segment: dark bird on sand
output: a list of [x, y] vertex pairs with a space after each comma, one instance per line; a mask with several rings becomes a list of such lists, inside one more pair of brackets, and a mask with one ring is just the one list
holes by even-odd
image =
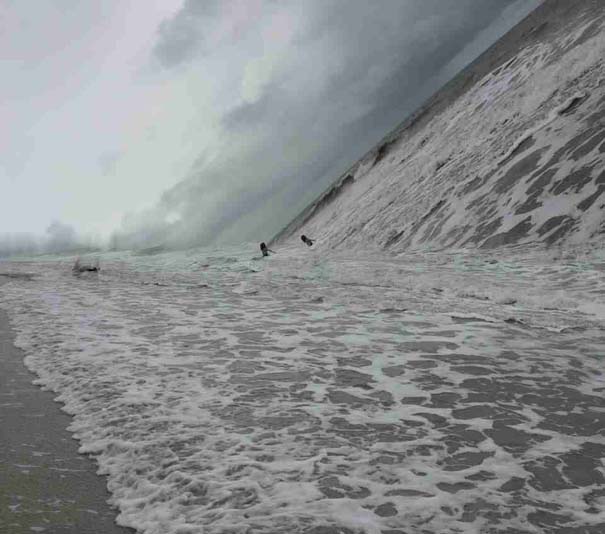
[[314, 241], [303, 234], [302, 236], [301, 234], [301, 240], [309, 247], [313, 245]]

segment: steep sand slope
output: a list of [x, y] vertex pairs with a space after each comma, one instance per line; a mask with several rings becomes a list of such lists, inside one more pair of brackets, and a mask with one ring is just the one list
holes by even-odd
[[472, 247], [490, 248], [508, 244], [541, 243], [548, 245], [576, 244], [600, 239], [605, 230], [605, 160], [605, 67], [602, 62], [605, 55], [605, 3], [592, 0], [548, 0], [435, 95], [422, 108], [361, 159], [328, 190], [273, 239], [281, 243], [305, 233], [331, 248], [376, 247], [394, 252], [417, 248]]

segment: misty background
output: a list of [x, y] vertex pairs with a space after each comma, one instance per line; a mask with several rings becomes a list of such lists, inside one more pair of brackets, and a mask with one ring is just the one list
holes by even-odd
[[539, 0], [297, 0], [140, 0], [82, 3], [75, 0], [5, 1], [0, 7], [0, 57], [5, 75], [0, 90], [0, 254], [92, 250], [98, 247], [125, 248], [172, 247], [268, 240], [380, 139], [440, 87], [539, 4]]

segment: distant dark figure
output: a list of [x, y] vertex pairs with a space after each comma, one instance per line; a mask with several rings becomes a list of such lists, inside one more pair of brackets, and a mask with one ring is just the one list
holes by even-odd
[[269, 252], [274, 253], [276, 253], [275, 252], [268, 248], [264, 242], [263, 241], [260, 245], [260, 249], [262, 253], [263, 257], [269, 256]]
[[314, 242], [311, 239], [304, 235], [301, 235], [301, 239], [308, 247], [312, 246]]

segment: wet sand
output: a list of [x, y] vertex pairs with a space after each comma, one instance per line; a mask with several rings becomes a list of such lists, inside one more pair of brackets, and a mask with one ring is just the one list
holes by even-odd
[[55, 395], [32, 384], [34, 377], [23, 364], [24, 353], [13, 345], [14, 336], [5, 311], [0, 308], [0, 532], [14, 534], [41, 532], [56, 534], [127, 534], [134, 531], [115, 525], [116, 510], [109, 507], [105, 478], [96, 474], [96, 464], [88, 457], [78, 454], [78, 444], [66, 429], [72, 420], [53, 400]]

